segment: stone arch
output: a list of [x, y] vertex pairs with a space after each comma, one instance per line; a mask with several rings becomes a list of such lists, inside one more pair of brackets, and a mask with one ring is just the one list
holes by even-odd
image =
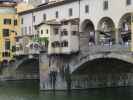
[[120, 34], [120, 42], [121, 42], [126, 45], [130, 45], [129, 44], [131, 41], [131, 13], [127, 13], [125, 14], [120, 18], [118, 26], [119, 30], [119, 34], [120, 32], [119, 36]]
[[84, 64], [88, 62], [90, 62], [97, 59], [103, 59], [101, 58], [106, 59], [115, 59], [125, 62], [132, 64], [133, 64], [133, 60], [132, 56], [130, 56], [125, 54], [111, 53], [97, 53], [99, 54], [95, 54], [89, 55], [85, 57], [83, 57], [83, 60], [81, 57], [80, 61], [77, 62], [80, 62], [75, 64], [77, 65], [71, 66], [71, 73], [72, 73]]
[[34, 79], [39, 79], [39, 71], [40, 73], [39, 68], [39, 60], [35, 58], [29, 59], [30, 58], [26, 58], [22, 59], [22, 61], [18, 62], [17, 61], [16, 68], [16, 72], [17, 76], [21, 76], [19, 77], [24, 76], [21, 78], [24, 78], [28, 76], [29, 78]]
[[[95, 59], [91, 60], [93, 61], [89, 61], [85, 63], [78, 69], [73, 73], [72, 74], [73, 77], [75, 77], [75, 80], [79, 81], [85, 84], [87, 80], [88, 85], [87, 86], [88, 88], [105, 87], [111, 87], [128, 86], [133, 85], [133, 84], [131, 80], [133, 79], [132, 77], [133, 73], [132, 72], [133, 68], [131, 63], [128, 63], [122, 60], [121, 60], [114, 58], [99, 58]], [[79, 84], [79, 86], [82, 86], [82, 84]]]
[[116, 40], [114, 39], [116, 38], [115, 35], [116, 37], [115, 32], [115, 24], [113, 20], [109, 17], [103, 17], [103, 19], [102, 17], [98, 23], [97, 27], [98, 31], [98, 35], [97, 33], [98, 37], [98, 43], [100, 44], [104, 44], [102, 45], [106, 44], [110, 45], [114, 44]]
[[95, 27], [93, 23], [90, 19], [85, 19], [82, 23], [81, 25], [82, 35], [85, 35], [87, 37], [88, 43], [86, 43], [90, 45], [95, 44]]
[[[109, 61], [113, 60], [115, 63], [117, 63], [122, 62], [120, 63], [125, 64], [123, 63], [131, 65], [129, 66], [132, 67], [133, 70], [132, 63], [133, 65], [133, 63], [126, 61], [122, 59], [120, 59], [113, 57], [97, 57], [99, 58], [95, 58], [91, 60], [89, 60], [85, 62], [76, 69], [75, 72], [72, 73], [74, 73], [78, 71], [83, 70], [88, 67], [94, 67], [94, 65], [96, 69], [100, 64], [104, 64], [104, 63], [108, 65], [110, 65], [114, 63]], [[116, 67], [119, 65], [120, 64], [116, 64]], [[121, 67], [121, 66], [122, 65], [118, 66]], [[110, 66], [105, 66], [108, 67]], [[114, 65], [113, 67], [115, 67]], [[89, 65], [86, 65], [87, 64]], [[102, 66], [101, 65], [101, 67], [102, 67]], [[128, 69], [127, 68], [127, 70], [128, 70]]]

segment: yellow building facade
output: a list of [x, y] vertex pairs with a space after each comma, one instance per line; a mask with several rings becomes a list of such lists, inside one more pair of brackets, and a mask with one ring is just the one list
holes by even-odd
[[4, 4], [0, 4], [0, 59], [1, 63], [3, 61], [11, 61], [13, 58], [15, 50], [16, 36], [19, 32], [19, 26], [18, 17], [16, 13], [17, 13], [16, 8], [15, 9], [16, 4], [14, 3], [2, 3]]

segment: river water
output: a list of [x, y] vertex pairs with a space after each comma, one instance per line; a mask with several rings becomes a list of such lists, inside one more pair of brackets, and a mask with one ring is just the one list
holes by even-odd
[[113, 88], [95, 89], [91, 89], [84, 91], [74, 91], [71, 93], [63, 92], [59, 91], [55, 93], [53, 92], [45, 92], [39, 91], [39, 84], [38, 80], [32, 80], [28, 81], [24, 80], [22, 81], [16, 81], [0, 82], [0, 100], [133, 100], [133, 87], [125, 87]]

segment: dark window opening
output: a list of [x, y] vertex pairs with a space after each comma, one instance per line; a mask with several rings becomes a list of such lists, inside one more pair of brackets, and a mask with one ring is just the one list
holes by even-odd
[[14, 24], [15, 26], [18, 25], [17, 20], [14, 20]]
[[10, 50], [10, 41], [5, 41], [5, 50]]
[[15, 52], [16, 50], [16, 46], [12, 46], [12, 52]]
[[33, 22], [37, 21], [36, 20], [36, 17], [34, 15], [33, 17]]
[[73, 9], [71, 8], [69, 8], [69, 16], [73, 16]]
[[71, 35], [72, 34], [73, 35], [77, 35], [77, 31], [72, 31]]
[[46, 18], [46, 14], [43, 14], [43, 20], [46, 20], [47, 16]]
[[21, 19], [21, 23], [22, 25], [24, 21], [22, 17]]
[[68, 41], [64, 41], [61, 43], [61, 47], [68, 47]]
[[6, 25], [10, 25], [11, 23], [11, 19], [4, 19], [4, 24]]
[[10, 52], [3, 52], [2, 56], [3, 54], [3, 57], [10, 57]]
[[85, 13], [89, 13], [89, 6], [87, 4], [85, 7]]
[[49, 30], [48, 32], [48, 28], [46, 31], [46, 34], [48, 34]]
[[60, 17], [59, 16], [59, 14], [57, 10], [55, 14], [56, 18]]
[[131, 5], [131, 0], [126, 0], [126, 5]]
[[59, 34], [59, 29], [57, 28], [54, 29], [54, 34], [57, 35]]
[[103, 8], [104, 10], [108, 10], [108, 1], [104, 1]]
[[3, 37], [8, 37], [9, 35], [9, 29], [3, 29]]
[[41, 30], [41, 34], [43, 34], [43, 30]]
[[61, 31], [61, 36], [67, 36], [68, 35], [68, 31], [65, 29], [63, 29], [62, 33]]

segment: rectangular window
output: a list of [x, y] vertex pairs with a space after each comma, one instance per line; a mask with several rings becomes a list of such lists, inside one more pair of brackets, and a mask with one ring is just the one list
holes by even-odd
[[59, 16], [59, 14], [57, 10], [55, 14], [56, 18], [60, 17]]
[[5, 41], [5, 50], [10, 50], [10, 41]]
[[131, 0], [126, 0], [126, 5], [131, 5]]
[[103, 5], [103, 9], [106, 10], [108, 10], [108, 1], [106, 1], [108, 0], [104, 1]]
[[4, 19], [4, 24], [6, 25], [10, 25], [11, 23], [11, 19]]
[[59, 29], [57, 28], [54, 29], [54, 34], [57, 35], [59, 34]]
[[22, 17], [21, 19], [21, 23], [22, 25], [24, 21]]
[[89, 13], [89, 6], [87, 5], [85, 5], [85, 13]]
[[69, 8], [69, 15], [70, 17], [73, 16], [73, 9], [71, 8]]
[[16, 50], [16, 46], [12, 46], [12, 52], [15, 52]]
[[41, 34], [43, 34], [43, 30], [41, 30]]
[[33, 17], [33, 22], [37, 21], [36, 20], [36, 17], [34, 15]]
[[3, 54], [3, 57], [10, 57], [10, 52], [3, 52], [2, 56]]
[[61, 36], [67, 36], [68, 35], [68, 31], [65, 29], [63, 29], [62, 33], [61, 31]]
[[43, 14], [43, 20], [46, 20], [46, 14]]
[[50, 33], [49, 32], [47, 28], [46, 30], [46, 34]]
[[70, 33], [74, 36], [77, 35], [77, 31], [73, 31]]
[[3, 29], [3, 37], [8, 37], [9, 35], [9, 29]]
[[17, 20], [15, 18], [14, 23], [15, 26], [18, 25]]

